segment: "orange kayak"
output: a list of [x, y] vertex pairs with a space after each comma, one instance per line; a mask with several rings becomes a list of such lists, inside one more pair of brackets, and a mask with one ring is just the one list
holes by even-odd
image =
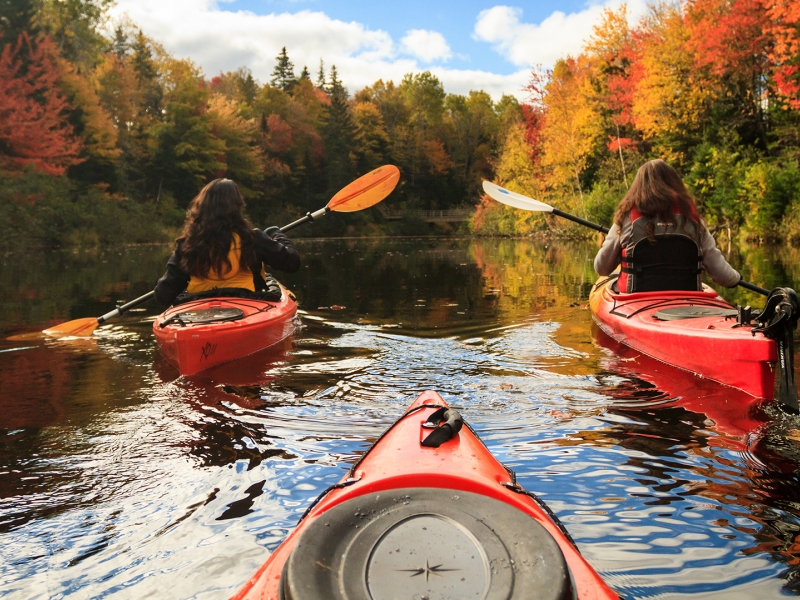
[[227, 297], [212, 298], [188, 302], [172, 307], [157, 317], [153, 324], [153, 329], [161, 354], [183, 375], [190, 375], [220, 364], [246, 356], [276, 344], [294, 333], [297, 304], [291, 293], [284, 289], [280, 301], [268, 301]]
[[582, 556], [561, 523], [540, 499], [517, 485], [513, 472], [498, 462], [475, 434], [436, 392], [428, 391], [420, 395], [398, 421], [388, 429], [338, 483], [327, 490], [313, 503], [296, 528], [233, 598], [237, 600], [388, 600], [396, 598], [476, 599], [609, 600], [618, 598]]

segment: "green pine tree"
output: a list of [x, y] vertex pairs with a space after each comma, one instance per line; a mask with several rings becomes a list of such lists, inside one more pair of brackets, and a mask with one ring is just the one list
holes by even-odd
[[281, 89], [285, 92], [289, 93], [297, 82], [293, 70], [294, 64], [290, 61], [285, 45], [277, 57], [276, 56], [277, 63], [272, 73], [270, 84]]
[[120, 24], [115, 29], [114, 34], [114, 38], [112, 42], [112, 52], [120, 59], [127, 54], [129, 47], [128, 36], [124, 29]]
[[322, 135], [326, 154], [326, 172], [329, 191], [339, 189], [355, 178], [354, 155], [353, 150], [356, 142], [357, 130], [348, 101], [348, 94], [342, 83], [338, 78], [336, 67], [332, 65], [327, 90], [332, 103], [327, 107]]
[[324, 63], [322, 59], [320, 59], [320, 63], [318, 72], [317, 77], [316, 86], [320, 89], [324, 89], [325, 85], [326, 75], [325, 77]]

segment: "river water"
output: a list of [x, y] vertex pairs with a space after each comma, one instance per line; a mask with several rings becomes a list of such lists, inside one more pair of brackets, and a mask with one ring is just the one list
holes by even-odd
[[[238, 589], [287, 535], [310, 502], [342, 474], [422, 390], [434, 389], [463, 414], [497, 458], [516, 471], [520, 484], [544, 499], [568, 529], [586, 558], [612, 587], [626, 598], [768, 598], [800, 594], [800, 487], [798, 483], [800, 420], [773, 406], [760, 406], [743, 394], [654, 363], [614, 346], [593, 327], [587, 304], [595, 245], [511, 240], [429, 239], [299, 240], [304, 266], [298, 274], [278, 277], [297, 294], [301, 310], [296, 334], [280, 347], [199, 375], [181, 378], [158, 354], [151, 330], [156, 308], [149, 304], [99, 329], [90, 340], [58, 341], [35, 335], [6, 339], [70, 319], [98, 315], [151, 289], [171, 249], [162, 247], [131, 248], [108, 254], [69, 252], [5, 257], [0, 272], [0, 596], [11, 598], [225, 598]], [[764, 286], [789, 285], [798, 278], [796, 256], [776, 258], [756, 249], [734, 259], [749, 280]], [[761, 305], [758, 297], [739, 290], [725, 292], [732, 301]]]

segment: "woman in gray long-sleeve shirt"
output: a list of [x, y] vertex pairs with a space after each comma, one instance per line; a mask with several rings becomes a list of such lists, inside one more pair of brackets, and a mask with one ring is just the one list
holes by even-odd
[[[718, 286], [733, 287], [741, 280], [740, 274], [728, 264], [717, 247], [714, 239], [699, 216], [693, 201], [676, 171], [661, 159], [647, 162], [640, 168], [632, 185], [615, 212], [614, 223], [594, 261], [594, 268], [600, 276], [609, 275], [622, 264], [618, 285], [620, 292], [651, 291], [654, 280], [657, 289], [659, 275], [666, 286], [658, 289], [672, 289], [667, 283], [678, 281], [686, 282], [696, 278], [696, 289], [701, 289], [702, 279], [700, 264]], [[646, 271], [648, 284], [642, 285], [645, 279], [642, 275]], [[696, 246], [696, 255], [692, 246], [690, 239]], [[686, 284], [677, 289], [688, 289]]]

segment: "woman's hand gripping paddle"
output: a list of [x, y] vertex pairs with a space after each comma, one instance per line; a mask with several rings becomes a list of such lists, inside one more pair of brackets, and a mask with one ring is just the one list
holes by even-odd
[[[548, 212], [603, 233], [608, 233], [608, 228], [559, 210], [549, 205], [518, 193], [507, 190], [488, 181], [483, 181], [483, 188], [486, 194], [497, 201], [515, 208], [529, 211]], [[770, 291], [766, 289], [740, 279], [738, 286], [769, 297]]]
[[[325, 207], [281, 228], [284, 232], [331, 212], [356, 212], [370, 207], [381, 201], [393, 191], [399, 181], [400, 175], [399, 169], [392, 165], [384, 165], [358, 178], [334, 195]], [[110, 319], [118, 316], [129, 310], [146, 302], [154, 296], [154, 290], [100, 317], [87, 317], [66, 322], [44, 330], [44, 334], [61, 337], [65, 336], [90, 337], [97, 327]]]

